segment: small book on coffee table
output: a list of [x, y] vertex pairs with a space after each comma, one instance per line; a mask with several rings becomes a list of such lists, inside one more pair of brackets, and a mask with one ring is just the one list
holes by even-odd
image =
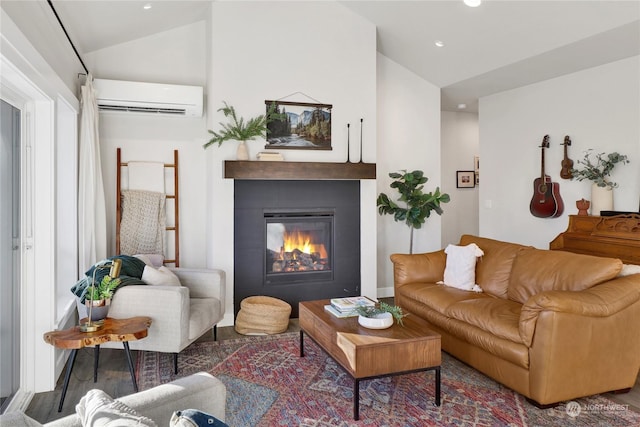
[[358, 316], [358, 315], [357, 311], [353, 310], [352, 311], [342, 312], [336, 309], [336, 308], [329, 304], [324, 306], [325, 311], [329, 312], [331, 314], [336, 317], [341, 318], [345, 318]]
[[362, 306], [375, 306], [375, 302], [368, 298], [363, 296], [354, 296], [356, 297], [334, 298], [330, 300], [331, 306], [341, 313], [350, 313], [354, 312], [357, 307]]

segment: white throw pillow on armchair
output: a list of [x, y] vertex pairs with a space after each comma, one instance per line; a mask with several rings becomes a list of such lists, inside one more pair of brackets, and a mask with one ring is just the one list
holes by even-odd
[[146, 265], [143, 272], [141, 279], [144, 282], [149, 285], [160, 285], [181, 286], [180, 280], [171, 270], [164, 266], [157, 269], [149, 265]]
[[466, 246], [448, 245], [445, 250], [447, 256], [444, 274], [444, 280], [438, 283], [468, 291], [482, 292], [482, 290], [475, 282], [475, 270], [477, 258], [485, 254], [474, 242]]

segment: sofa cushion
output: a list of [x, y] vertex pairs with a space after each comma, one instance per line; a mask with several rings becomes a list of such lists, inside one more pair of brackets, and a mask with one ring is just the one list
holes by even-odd
[[567, 291], [580, 291], [591, 287], [608, 280], [615, 278], [622, 268], [622, 262], [618, 259], [578, 254], [568, 252], [533, 249], [527, 249], [518, 253], [513, 265], [508, 292], [508, 298], [523, 304], [532, 296], [541, 292], [554, 290]]
[[442, 314], [446, 315], [448, 307], [458, 302], [471, 299], [486, 298], [491, 298], [483, 294], [467, 291], [435, 284], [413, 283], [401, 287], [397, 292], [401, 293], [401, 298], [405, 298], [417, 301], [430, 309]]
[[469, 235], [463, 235], [460, 241], [460, 245], [467, 245], [471, 243], [477, 244], [484, 252], [484, 256], [478, 260], [476, 267], [476, 283], [481, 287], [483, 291], [492, 295], [502, 298], [507, 299], [507, 292], [509, 285], [509, 279], [512, 267], [516, 254], [527, 247], [522, 245]]
[[470, 324], [499, 337], [518, 343], [522, 343], [519, 331], [519, 321], [521, 313], [522, 305], [516, 302], [493, 297], [478, 299], [469, 299], [457, 302], [449, 306], [446, 312], [450, 317]]
[[[439, 313], [426, 307], [422, 304], [413, 300], [405, 300], [405, 305], [408, 311], [426, 320], [432, 325], [434, 330], [442, 335], [442, 350], [450, 352], [451, 348], [448, 346], [451, 342], [449, 337], [454, 337], [458, 340], [468, 343], [500, 358], [508, 361], [520, 367], [528, 369], [529, 363], [529, 350], [524, 344], [501, 338], [489, 332], [463, 321], [457, 320]], [[455, 353], [456, 357], [464, 359], [463, 354]], [[492, 298], [482, 294], [477, 294], [482, 298]]]
[[458, 246], [449, 244], [445, 250], [447, 256], [443, 282], [445, 286], [448, 286], [464, 290], [482, 291], [477, 286], [475, 280], [475, 272], [477, 259], [485, 253], [474, 243], [471, 244], [463, 246]]
[[190, 306], [189, 329], [188, 339], [193, 340], [199, 337], [208, 329], [209, 329], [215, 320], [220, 314], [220, 301], [215, 298], [191, 298], [189, 301]]

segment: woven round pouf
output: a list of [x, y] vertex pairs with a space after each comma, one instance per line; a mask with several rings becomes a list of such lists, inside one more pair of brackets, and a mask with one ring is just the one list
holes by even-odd
[[276, 298], [265, 296], [252, 296], [242, 300], [240, 304], [241, 308], [237, 316], [235, 324], [235, 329], [237, 333], [247, 335], [261, 335], [282, 333], [287, 330], [292, 307], [286, 302]]

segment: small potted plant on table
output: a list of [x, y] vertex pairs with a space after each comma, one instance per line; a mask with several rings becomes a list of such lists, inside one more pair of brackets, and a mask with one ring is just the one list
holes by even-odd
[[97, 321], [106, 318], [108, 313], [110, 302], [116, 289], [120, 284], [121, 280], [118, 278], [113, 278], [106, 274], [97, 286], [90, 286], [87, 290], [85, 301], [87, 307], [92, 306], [91, 311], [91, 321]]
[[362, 326], [372, 329], [385, 329], [392, 326], [394, 319], [399, 325], [403, 325], [403, 319], [408, 314], [404, 314], [401, 307], [388, 304], [384, 302], [380, 302], [377, 306], [358, 306], [355, 311], [359, 314], [358, 319], [358, 323]]

